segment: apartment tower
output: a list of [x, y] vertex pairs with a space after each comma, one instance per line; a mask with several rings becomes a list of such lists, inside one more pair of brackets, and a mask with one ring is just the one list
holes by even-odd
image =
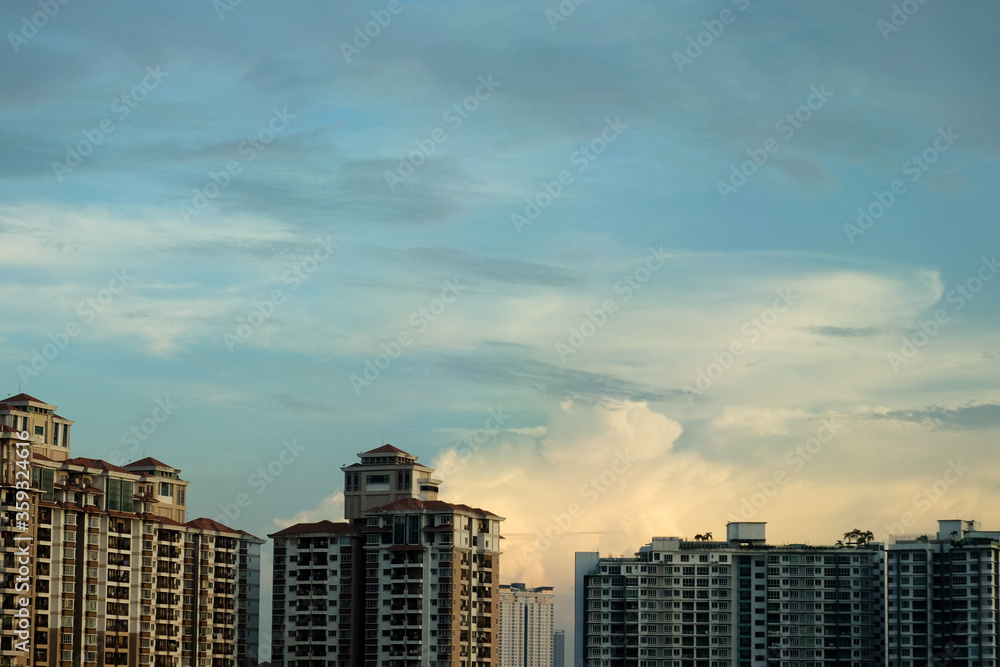
[[388, 444], [359, 454], [360, 462], [345, 467], [345, 521], [297, 524], [271, 535], [274, 540], [274, 593], [272, 631], [272, 664], [277, 667], [488, 667], [497, 665], [498, 645], [496, 622], [499, 607], [500, 522], [504, 519], [488, 511], [437, 499], [440, 482], [432, 478], [433, 470], [416, 462], [418, 458]]
[[38, 667], [101, 667], [107, 665], [148, 665], [156, 667], [230, 667], [256, 661], [258, 642], [260, 539], [205, 518], [185, 521], [187, 481], [180, 479], [180, 470], [149, 457], [121, 467], [98, 459], [69, 456], [73, 422], [57, 415], [54, 406], [22, 393], [0, 402], [0, 490], [3, 520], [0, 602], [0, 667], [32, 665]]
[[500, 586], [499, 667], [553, 667], [553, 633], [554, 599], [552, 587], [527, 588], [523, 582]]
[[691, 541], [675, 537], [656, 537], [631, 558], [600, 557], [597, 553], [576, 553], [576, 613], [575, 659], [578, 667], [764, 667], [821, 667], [825, 666], [880, 667], [884, 664], [884, 595], [885, 547], [879, 543], [861, 543], [850, 546], [767, 545], [763, 522], [728, 523], [726, 540], [713, 541], [710, 534]]
[[565, 667], [565, 630], [556, 630], [553, 634], [553, 667]]
[[918, 667], [929, 663], [983, 667], [995, 667], [1000, 636], [1000, 531], [982, 531], [974, 521], [940, 520], [937, 535], [896, 535], [891, 537], [887, 555], [887, 645], [889, 667]]

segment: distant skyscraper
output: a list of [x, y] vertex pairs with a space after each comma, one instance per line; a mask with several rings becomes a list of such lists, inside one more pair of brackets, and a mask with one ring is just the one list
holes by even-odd
[[556, 630], [553, 634], [553, 667], [565, 667], [565, 630]]
[[553, 587], [526, 588], [523, 582], [500, 586], [500, 667], [552, 667], [553, 647]]
[[362, 462], [342, 468], [345, 474], [345, 514], [351, 522], [297, 524], [271, 535], [274, 540], [274, 589], [272, 627], [272, 664], [276, 667], [496, 667], [498, 651], [500, 524], [503, 518], [485, 510], [437, 500], [439, 481], [432, 478], [433, 469], [416, 463], [417, 458], [388, 444], [358, 455]]

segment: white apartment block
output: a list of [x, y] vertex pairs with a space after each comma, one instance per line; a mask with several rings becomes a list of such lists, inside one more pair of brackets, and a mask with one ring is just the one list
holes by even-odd
[[554, 598], [552, 587], [527, 588], [523, 582], [500, 586], [499, 661], [499, 667], [553, 667], [553, 646]]
[[364, 575], [360, 555], [361, 532], [350, 524], [323, 521], [314, 523], [300, 523], [271, 535], [274, 541], [271, 655], [272, 665], [306, 667], [346, 666], [359, 664], [363, 619], [360, 606], [354, 604], [355, 586], [361, 586]]
[[884, 666], [884, 546], [876, 542], [854, 547], [791, 545], [766, 545], [763, 522], [729, 523], [726, 541], [687, 540], [674, 537], [656, 537], [631, 558], [601, 558], [598, 553], [576, 553], [576, 610], [575, 659], [578, 667], [764, 667], [821, 667], [825, 665]]
[[782, 667], [820, 667], [824, 665], [907, 667], [937, 666], [996, 667], [1000, 635], [1000, 531], [981, 530], [974, 521], [940, 519], [937, 534], [891, 535], [887, 544], [817, 546], [765, 544], [763, 523], [729, 523], [726, 542], [656, 537], [632, 558], [601, 558], [597, 553], [576, 553], [576, 665], [580, 667], [712, 667], [778, 665]]

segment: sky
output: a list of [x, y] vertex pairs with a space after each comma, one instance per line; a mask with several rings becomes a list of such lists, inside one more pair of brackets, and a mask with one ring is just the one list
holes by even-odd
[[[443, 0], [327, 2], [8, 0], [0, 10], [0, 271], [0, 391], [35, 395], [74, 421], [73, 454], [123, 463], [150, 455], [180, 469], [189, 486], [189, 518], [208, 516], [263, 537], [297, 521], [343, 518], [341, 466], [387, 442], [439, 469], [443, 497], [505, 516], [501, 580], [557, 589], [556, 625], [572, 633], [573, 552], [630, 555], [655, 535], [725, 534], [727, 520], [765, 521], [772, 543], [830, 544], [855, 527], [879, 538], [934, 531], [937, 519], [963, 518], [999, 527], [996, 443], [1000, 427], [1000, 239], [997, 235], [1000, 6], [986, 0], [846, 0], [834, 4], [752, 0], [447, 2]], [[269, 584], [270, 546], [264, 546], [264, 584]]]

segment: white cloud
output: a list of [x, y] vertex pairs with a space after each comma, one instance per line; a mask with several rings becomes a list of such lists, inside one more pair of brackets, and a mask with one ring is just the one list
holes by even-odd
[[335, 522], [344, 521], [344, 494], [341, 490], [322, 499], [318, 505], [311, 509], [300, 511], [290, 518], [275, 517], [273, 521], [280, 530], [299, 523], [312, 523], [326, 520]]
[[743, 406], [726, 406], [714, 422], [715, 429], [736, 429], [755, 436], [778, 435], [788, 435], [788, 421], [808, 419], [814, 416], [801, 409], [762, 409]]

